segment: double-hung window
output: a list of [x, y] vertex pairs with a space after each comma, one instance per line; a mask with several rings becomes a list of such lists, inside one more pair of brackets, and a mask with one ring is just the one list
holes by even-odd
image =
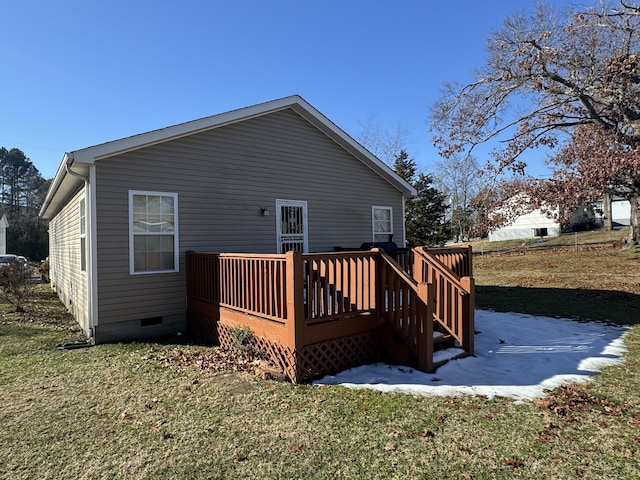
[[372, 213], [373, 237], [373, 242], [384, 242], [391, 241], [393, 236], [393, 228], [392, 207], [382, 206], [372, 206]]
[[178, 193], [136, 191], [129, 191], [130, 274], [177, 272], [179, 267], [178, 256]]

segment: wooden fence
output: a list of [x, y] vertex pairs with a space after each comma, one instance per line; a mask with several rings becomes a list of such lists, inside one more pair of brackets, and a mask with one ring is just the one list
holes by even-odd
[[[388, 335], [399, 338], [408, 349], [409, 355], [418, 368], [427, 371], [433, 370], [433, 319], [440, 321], [448, 316], [436, 312], [437, 306], [454, 304], [435, 299], [437, 289], [430, 283], [440, 278], [434, 273], [423, 274], [423, 278], [412, 278], [392, 259], [381, 250], [309, 254], [293, 252], [281, 255], [213, 254], [187, 252], [187, 306], [190, 328], [203, 337], [228, 348], [234, 344], [234, 329], [244, 326], [251, 328], [258, 347], [293, 381], [297, 382], [375, 360], [389, 350]], [[443, 325], [457, 333], [456, 337], [468, 344], [471, 333], [460, 331], [469, 328], [469, 316], [463, 322], [446, 320]], [[430, 257], [416, 254], [413, 267], [423, 270]], [[439, 290], [448, 292], [449, 285]]]

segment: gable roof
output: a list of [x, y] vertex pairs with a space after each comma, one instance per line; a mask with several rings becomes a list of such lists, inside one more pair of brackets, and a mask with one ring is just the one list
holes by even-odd
[[283, 98], [187, 122], [105, 143], [64, 154], [39, 214], [46, 219], [51, 218], [73, 192], [77, 190], [88, 175], [90, 167], [100, 160], [131, 151], [195, 134], [286, 109], [291, 109], [347, 151], [403, 194], [408, 195], [416, 195], [416, 190], [385, 164], [301, 97], [296, 95]]

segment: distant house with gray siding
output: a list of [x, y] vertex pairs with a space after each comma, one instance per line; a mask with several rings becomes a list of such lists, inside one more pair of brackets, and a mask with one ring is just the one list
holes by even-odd
[[49, 221], [51, 285], [88, 335], [97, 343], [169, 334], [185, 329], [185, 255], [186, 251], [273, 253], [295, 250], [312, 252], [331, 251], [337, 246], [358, 246], [364, 242], [387, 240], [392, 235], [396, 244], [405, 244], [403, 200], [416, 190], [298, 95], [273, 101], [94, 146], [65, 154], [39, 214]]

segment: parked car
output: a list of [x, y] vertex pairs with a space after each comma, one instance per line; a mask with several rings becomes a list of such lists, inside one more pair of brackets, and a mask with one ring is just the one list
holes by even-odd
[[31, 275], [31, 270], [29, 262], [27, 258], [23, 256], [18, 256], [18, 260], [21, 264], [23, 269], [23, 276], [28, 279]]
[[25, 257], [12, 254], [5, 254], [0, 256], [0, 270], [8, 267], [11, 263], [15, 262], [19, 263], [22, 269], [22, 273], [25, 278], [30, 276], [30, 267], [28, 261]]
[[19, 261], [18, 257], [17, 255], [9, 254], [3, 254], [5, 255], [0, 255], [0, 269], [4, 268], [12, 263], [12, 262]]

